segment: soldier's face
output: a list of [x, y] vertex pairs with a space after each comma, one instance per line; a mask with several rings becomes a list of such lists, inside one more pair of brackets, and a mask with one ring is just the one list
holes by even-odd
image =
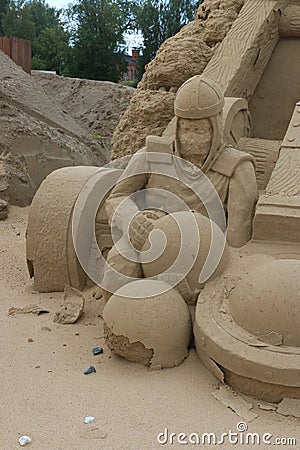
[[180, 156], [199, 166], [203, 164], [209, 153], [211, 147], [212, 137], [212, 127], [209, 119], [184, 119], [180, 118], [178, 121], [178, 136]]

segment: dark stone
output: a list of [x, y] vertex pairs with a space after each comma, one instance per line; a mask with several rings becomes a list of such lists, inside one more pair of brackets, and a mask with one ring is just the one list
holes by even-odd
[[94, 347], [92, 351], [94, 356], [98, 355], [103, 353], [103, 348], [101, 347]]
[[96, 373], [96, 370], [94, 366], [90, 366], [89, 368], [84, 371], [84, 373], [85, 375], [93, 373]]

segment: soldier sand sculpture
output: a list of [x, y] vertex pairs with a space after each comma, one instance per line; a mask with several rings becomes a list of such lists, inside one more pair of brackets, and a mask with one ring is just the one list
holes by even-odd
[[[300, 146], [299, 121], [300, 113], [298, 77], [299, 64], [294, 57], [298, 53], [300, 32], [299, 23], [300, 7], [290, 0], [236, 2], [234, 14], [236, 18], [225, 39], [217, 46], [202, 74], [190, 79], [179, 88], [175, 102], [175, 118], [161, 137], [148, 135], [145, 147], [133, 156], [125, 172], [111, 168], [87, 167], [65, 168], [54, 172], [43, 182], [34, 199], [30, 210], [27, 233], [27, 258], [30, 275], [34, 277], [35, 288], [41, 292], [62, 291], [67, 284], [82, 291], [94, 278], [79, 263], [72, 238], [72, 215], [83, 187], [100, 170], [104, 180], [112, 179], [110, 195], [105, 191], [96, 222], [96, 238], [103, 255], [110, 249], [107, 261], [112, 265], [105, 270], [103, 294], [107, 302], [103, 312], [106, 342], [113, 352], [130, 360], [151, 366], [172, 367], [180, 364], [187, 355], [192, 331], [197, 353], [201, 361], [218, 379], [240, 391], [268, 401], [278, 402], [285, 397], [300, 399], [300, 319], [299, 178]], [[154, 80], [156, 85], [141, 84], [129, 109], [115, 132], [112, 159], [134, 152], [149, 130], [155, 134], [162, 133], [170, 118], [175, 86], [179, 86], [178, 74], [164, 54], [148, 71], [144, 81]], [[205, 203], [194, 195], [193, 185], [200, 185], [204, 174], [216, 193], [227, 219], [227, 237], [230, 253], [226, 247], [214, 274], [200, 286], [194, 281], [202, 270], [211, 243], [210, 226], [214, 221], [205, 217]], [[169, 280], [158, 276], [159, 269], [166, 270], [168, 260], [175, 257], [180, 234], [172, 221], [176, 217], [194, 217], [201, 235], [199, 256], [190, 272], [183, 278]], [[162, 255], [148, 265], [142, 259], [156, 231], [161, 231], [167, 236], [167, 245]], [[214, 20], [217, 12], [224, 22], [225, 1], [214, 7], [223, 11], [213, 11], [209, 4], [201, 6], [200, 19]], [[157, 168], [156, 154], [160, 154], [160, 165], [176, 173], [176, 183], [151, 169]], [[191, 67], [187, 56], [186, 65], [180, 74], [183, 80], [202, 71], [198, 63]], [[90, 234], [82, 233], [79, 237], [83, 247], [94, 251], [97, 244]], [[130, 239], [112, 241], [108, 220], [125, 235]], [[176, 194], [177, 200], [184, 200], [186, 208], [175, 206], [170, 201]], [[190, 23], [195, 35], [193, 42], [199, 41], [199, 28]], [[186, 42], [194, 57], [194, 48], [188, 33]], [[205, 37], [209, 36], [207, 24], [200, 23]], [[222, 131], [223, 94], [225, 98], [224, 115], [224, 137]], [[210, 189], [204, 190], [204, 200], [210, 199]], [[127, 274], [136, 281], [124, 282]], [[257, 193], [256, 179], [259, 187], [259, 198], [256, 205]], [[128, 261], [132, 253], [136, 260]]]
[[[168, 207], [173, 212], [180, 210], [180, 205], [174, 201], [174, 207], [170, 206], [170, 199], [166, 198], [165, 189], [184, 200], [191, 210], [206, 215], [204, 206], [191, 188], [195, 185], [203, 173], [209, 178], [219, 197], [227, 217], [227, 242], [234, 247], [240, 247], [250, 240], [252, 233], [252, 222], [258, 194], [253, 156], [223, 145], [222, 113], [224, 102], [224, 96], [214, 82], [200, 75], [187, 80], [178, 91], [175, 101], [174, 108], [176, 121], [174, 138], [160, 138], [148, 137], [146, 146], [133, 157], [106, 201], [106, 209], [110, 225], [114, 219], [118, 227], [126, 234], [129, 213], [133, 216], [129, 228], [129, 239], [138, 251], [142, 250], [149, 234], [155, 226], [155, 221], [165, 215]], [[142, 268], [138, 262], [133, 262], [121, 255], [115, 246], [109, 253], [107, 259], [109, 266], [105, 273], [103, 283], [103, 295], [107, 299], [122, 283], [109, 268], [111, 267], [129, 277], [143, 277]], [[201, 171], [190, 177], [188, 187], [184, 182], [191, 167], [176, 166], [178, 180], [152, 173], [150, 163], [146, 168], [141, 154], [157, 152], [170, 152], [172, 164], [176, 167], [175, 155], [188, 161]], [[135, 193], [146, 189], [144, 210], [140, 211], [133, 198]], [[119, 207], [122, 201], [127, 198], [131, 198], [123, 208]], [[147, 209], [147, 204], [151, 204], [151, 210]], [[123, 256], [127, 249], [123, 248]]]

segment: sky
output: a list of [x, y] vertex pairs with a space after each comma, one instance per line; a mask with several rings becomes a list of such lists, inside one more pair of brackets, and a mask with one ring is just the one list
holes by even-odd
[[55, 7], [60, 9], [62, 8], [66, 8], [70, 2], [71, 1], [65, 0], [46, 0], [46, 3], [48, 3], [50, 7]]

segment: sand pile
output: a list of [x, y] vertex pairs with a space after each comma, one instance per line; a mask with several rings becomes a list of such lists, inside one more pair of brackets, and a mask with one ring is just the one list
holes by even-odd
[[104, 146], [109, 147], [112, 135], [121, 115], [126, 109], [135, 91], [133, 88], [116, 84], [108, 81], [98, 81], [64, 77], [33, 71], [34, 80], [47, 93], [52, 96], [64, 111], [68, 113], [78, 124], [88, 132], [90, 136], [95, 135], [99, 136], [98, 140], [103, 142]]
[[146, 136], [152, 134], [157, 134], [161, 135], [173, 116], [173, 106], [175, 94], [180, 85], [189, 78], [203, 72], [218, 46], [226, 36], [244, 4], [244, 0], [205, 0], [203, 4], [199, 6], [193, 21], [182, 28], [180, 32], [163, 43], [156, 56], [148, 65], [135, 95], [115, 131], [112, 142], [112, 158], [116, 158], [136, 151], [144, 145]]
[[52, 127], [58, 128], [68, 134], [81, 139], [89, 136], [66, 112], [62, 110], [59, 104], [53, 99], [53, 95], [49, 96], [35, 81], [35, 79], [25, 72], [8, 57], [2, 52], [0, 52], [0, 97], [1, 101], [6, 102], [12, 107], [22, 111], [31, 116], [35, 119], [43, 122]]
[[[8, 210], [6, 202], [23, 206], [30, 204], [34, 194], [45, 177], [54, 170], [65, 166], [82, 165], [102, 165], [109, 160], [109, 140], [120, 114], [126, 107], [132, 94], [133, 89], [119, 86], [112, 83], [65, 79], [54, 76], [50, 78], [39, 76], [31, 76], [26, 73], [9, 58], [4, 53], [0, 52], [0, 200], [0, 218], [5, 218]], [[93, 133], [102, 136], [102, 140], [93, 138]]]

